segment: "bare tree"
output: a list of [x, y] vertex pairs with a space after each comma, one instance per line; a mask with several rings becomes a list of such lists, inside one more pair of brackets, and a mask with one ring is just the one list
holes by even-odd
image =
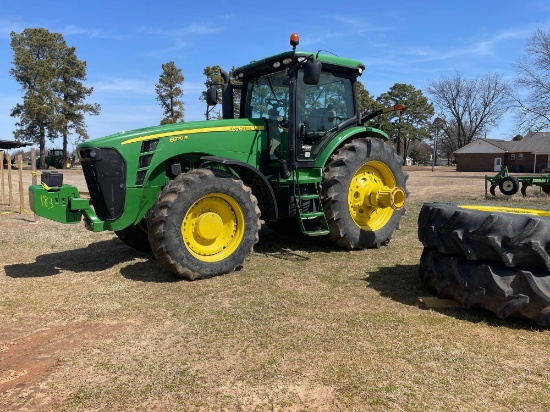
[[[441, 129], [440, 139], [438, 143], [437, 152], [442, 156], [447, 159], [447, 164], [449, 167], [453, 153], [462, 146], [460, 145], [458, 137], [458, 127], [456, 121], [452, 120], [449, 122], [445, 123]], [[438, 119], [442, 120], [441, 118]]]
[[469, 143], [497, 124], [501, 117], [508, 109], [510, 105], [509, 98], [510, 86], [497, 74], [489, 74], [471, 79], [464, 79], [459, 73], [451, 77], [442, 77], [437, 81], [430, 82], [427, 90], [446, 123], [443, 132], [451, 143], [457, 144], [455, 150]]
[[515, 88], [512, 94], [514, 104], [513, 106], [516, 116], [516, 123], [519, 129], [525, 131], [529, 129], [537, 131], [550, 128], [550, 33], [538, 28], [533, 34], [524, 52], [524, 56], [516, 65], [516, 69], [518, 76], [515, 80]]

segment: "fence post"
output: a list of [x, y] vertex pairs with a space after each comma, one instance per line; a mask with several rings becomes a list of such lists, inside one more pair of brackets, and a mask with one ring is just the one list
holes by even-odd
[[36, 165], [36, 154], [34, 146], [32, 149], [31, 147], [31, 160], [32, 180], [32, 185], [36, 185], [37, 184]]
[[[35, 147], [31, 148], [31, 165], [32, 181], [32, 185], [36, 185], [37, 183], [37, 175], [36, 160], [36, 156]], [[38, 218], [35, 212], [34, 214], [34, 223], [38, 223]]]
[[13, 205], [13, 201], [12, 184], [12, 176], [11, 169], [12, 171], [11, 162], [11, 155], [7, 154], [8, 174], [8, 188], [9, 200], [8, 205], [11, 206]]
[[4, 175], [4, 152], [2, 151], [0, 151], [0, 172], [1, 178], [0, 176], [1, 182], [1, 202], [4, 202], [5, 198], [5, 194]]
[[20, 153], [17, 157], [18, 165], [19, 184], [20, 206], [20, 214], [24, 214], [23, 213], [25, 209], [24, 207], [25, 199], [24, 195], [23, 176], [23, 157]]

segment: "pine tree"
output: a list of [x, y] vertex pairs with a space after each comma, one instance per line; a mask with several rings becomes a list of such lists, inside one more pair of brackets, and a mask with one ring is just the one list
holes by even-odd
[[[218, 64], [213, 66], [206, 66], [202, 73], [205, 75], [206, 79], [204, 83], [207, 89], [211, 87], [214, 87], [218, 89], [218, 103], [221, 104], [222, 94], [222, 87], [223, 79], [221, 75], [221, 68]], [[241, 98], [240, 88], [241, 82], [235, 79], [231, 79], [230, 83], [234, 88], [233, 97], [234, 117], [238, 119], [240, 112], [240, 96]], [[199, 99], [202, 101], [206, 101], [206, 92], [204, 91]], [[219, 109], [216, 116], [219, 119], [221, 119], [221, 114]], [[208, 111], [206, 115], [206, 120], [209, 120]], [[235, 67], [230, 71], [233, 72]]]
[[13, 68], [9, 72], [21, 86], [21, 90], [25, 92], [22, 103], [18, 103], [11, 111], [11, 117], [18, 117], [17, 129], [14, 133], [16, 140], [30, 141], [38, 144], [40, 152], [40, 166], [44, 168], [46, 138], [52, 140], [63, 135], [63, 148], [66, 156], [69, 131], [73, 130], [83, 139], [87, 138], [84, 114], [99, 114], [99, 104], [84, 104], [83, 100], [90, 95], [93, 89], [84, 87], [81, 82], [86, 79], [86, 63], [77, 59], [74, 47], [68, 47], [62, 35], [58, 33], [52, 33], [42, 28], [27, 28], [20, 35], [12, 31], [10, 44], [14, 52]]
[[46, 136], [52, 139], [55, 135], [53, 128], [56, 113], [60, 105], [59, 97], [55, 92], [55, 85], [60, 62], [60, 57], [67, 46], [60, 33], [51, 33], [47, 30], [42, 28], [27, 28], [20, 35], [12, 31], [10, 45], [14, 52], [13, 68], [9, 72], [21, 86], [21, 90], [25, 92], [22, 103], [18, 103], [12, 110], [10, 116], [19, 118], [14, 133], [16, 140], [30, 141], [38, 144], [40, 152], [40, 165], [44, 168]]
[[396, 83], [387, 92], [380, 95], [376, 100], [384, 107], [388, 107], [397, 104], [404, 104], [405, 110], [401, 112], [391, 112], [386, 116], [388, 121], [389, 129], [384, 130], [393, 137], [396, 147], [396, 152], [406, 160], [410, 143], [414, 140], [421, 140], [429, 135], [427, 130], [430, 125], [430, 120], [434, 113], [434, 107], [423, 94], [421, 90], [417, 89], [413, 86], [408, 84]]
[[61, 97], [61, 109], [56, 118], [56, 131], [60, 133], [63, 139], [63, 152], [65, 156], [63, 160], [63, 166], [65, 169], [66, 163], [68, 136], [71, 130], [78, 135], [77, 140], [87, 140], [89, 137], [86, 129], [85, 114], [92, 115], [98, 115], [100, 110], [100, 105], [96, 104], [84, 103], [84, 100], [93, 92], [93, 88], [87, 88], [83, 85], [82, 81], [86, 80], [86, 62], [81, 61], [76, 57], [75, 48], [71, 47], [66, 49], [66, 54], [61, 65], [55, 92]]
[[181, 86], [184, 80], [184, 76], [182, 74], [182, 70], [177, 67], [173, 61], [161, 65], [163, 71], [159, 78], [159, 83], [155, 85], [157, 95], [157, 99], [163, 109], [164, 118], [161, 120], [160, 124], [167, 124], [185, 121], [184, 120], [184, 104], [181, 98], [183, 96], [183, 92]]

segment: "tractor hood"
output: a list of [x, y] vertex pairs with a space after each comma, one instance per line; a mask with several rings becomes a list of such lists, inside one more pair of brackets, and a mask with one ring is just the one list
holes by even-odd
[[187, 122], [155, 126], [148, 127], [129, 131], [122, 131], [114, 134], [84, 142], [77, 146], [77, 150], [80, 156], [80, 149], [92, 147], [116, 147], [138, 142], [156, 139], [185, 139], [188, 135], [221, 131], [233, 131], [231, 132], [262, 130], [264, 123], [261, 119], [229, 119], [227, 120], [218, 120]]

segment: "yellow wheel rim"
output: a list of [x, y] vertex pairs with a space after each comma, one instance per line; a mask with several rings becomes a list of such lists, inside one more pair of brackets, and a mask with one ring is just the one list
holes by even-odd
[[243, 211], [236, 200], [227, 195], [219, 193], [212, 193], [198, 199], [188, 210], [181, 224], [181, 231], [186, 248], [195, 258], [207, 262], [216, 262], [224, 259], [232, 254], [240, 245], [243, 238], [245, 228]]
[[397, 187], [395, 178], [392, 172], [384, 163], [377, 161], [369, 161], [360, 167], [353, 177], [350, 183], [348, 195], [348, 203], [349, 211], [353, 220], [362, 230], [373, 231], [378, 230], [385, 226], [391, 218], [395, 210], [401, 208], [405, 201], [405, 193], [403, 189]]
[[496, 212], [516, 214], [531, 214], [541, 216], [550, 216], [550, 211], [545, 210], [533, 209], [516, 208], [508, 207], [479, 206], [475, 205], [460, 205], [459, 208], [471, 209], [489, 212]]

